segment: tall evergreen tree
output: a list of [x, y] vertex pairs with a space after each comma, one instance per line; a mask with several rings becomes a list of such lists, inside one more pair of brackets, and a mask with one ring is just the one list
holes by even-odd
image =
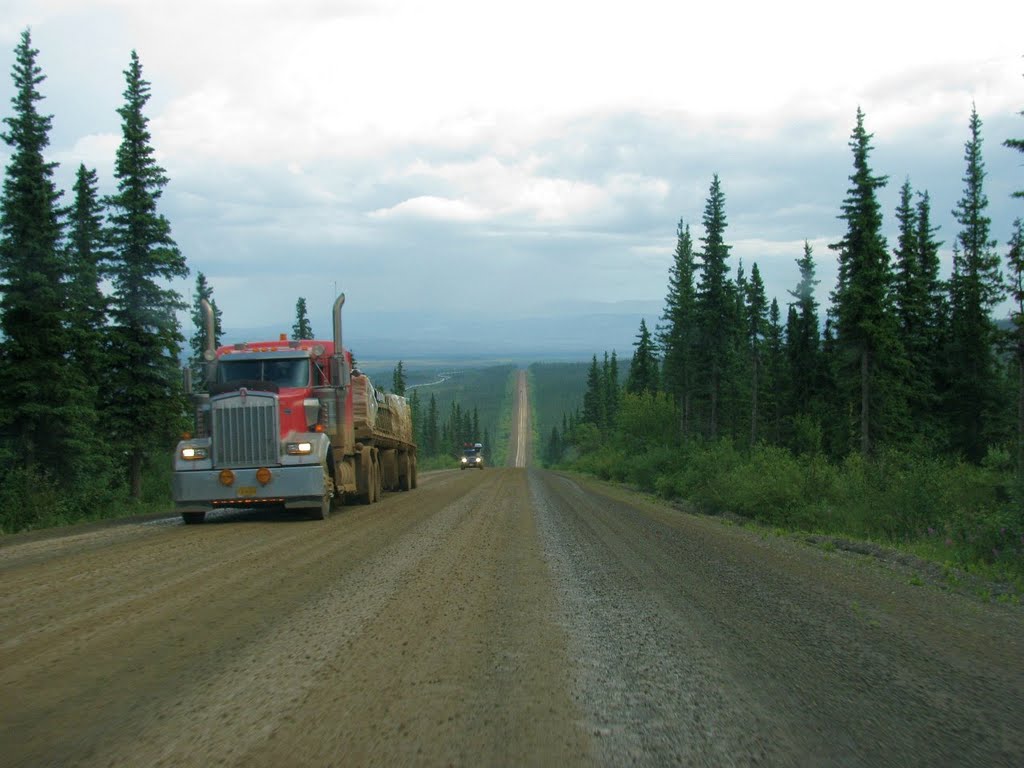
[[787, 379], [785, 352], [778, 299], [773, 298], [769, 307], [766, 328], [765, 346], [766, 362], [764, 369], [766, 374], [764, 407], [770, 440], [777, 444], [782, 441], [783, 393], [785, 391]]
[[875, 443], [897, 429], [897, 421], [902, 414], [899, 399], [903, 395], [893, 371], [899, 370], [901, 358], [890, 299], [892, 273], [882, 228], [882, 215], [876, 192], [887, 184], [887, 177], [874, 175], [869, 165], [872, 135], [864, 129], [864, 113], [858, 108], [850, 143], [854, 159], [854, 171], [850, 178], [851, 184], [839, 218], [846, 221], [847, 231], [842, 240], [829, 246], [838, 253], [839, 269], [837, 285], [832, 297], [836, 321], [836, 363], [843, 395], [859, 415], [859, 444], [862, 455], [870, 453]]
[[314, 338], [313, 330], [307, 313], [306, 301], [304, 297], [299, 297], [296, 304], [296, 319], [292, 329], [292, 340], [309, 340]]
[[69, 225], [67, 251], [69, 277], [68, 296], [72, 356], [92, 391], [89, 399], [95, 408], [99, 406], [97, 394], [101, 386], [105, 386], [106, 365], [105, 356], [109, 350], [107, 335], [107, 320], [108, 302], [101, 289], [100, 282], [109, 260], [109, 252], [106, 247], [107, 237], [104, 222], [104, 209], [98, 194], [96, 172], [79, 165], [74, 186], [74, 200], [69, 212]]
[[69, 483], [75, 479], [64, 471], [65, 457], [76, 457], [72, 449], [79, 432], [83, 411], [92, 405], [82, 401], [82, 379], [69, 354], [72, 340], [68, 331], [70, 320], [66, 313], [68, 268], [62, 254], [63, 224], [59, 203], [61, 195], [52, 181], [56, 164], [44, 159], [53, 117], [39, 113], [38, 104], [44, 98], [37, 87], [46, 79], [37, 63], [38, 50], [32, 48], [30, 31], [26, 29], [21, 36], [12, 73], [15, 92], [12, 98], [13, 115], [3, 119], [8, 129], [0, 135], [10, 149], [0, 208], [0, 370], [5, 384], [0, 390], [0, 424], [5, 435], [13, 441], [11, 456], [17, 465], [41, 467]]
[[118, 192], [108, 198], [112, 252], [111, 348], [110, 432], [117, 435], [127, 454], [131, 497], [141, 497], [143, 460], [148, 451], [159, 450], [161, 457], [181, 425], [183, 412], [178, 365], [183, 339], [175, 313], [187, 306], [175, 290], [161, 287], [159, 281], [185, 277], [189, 273], [185, 260], [172, 237], [169, 221], [157, 211], [157, 203], [168, 181], [164, 171], [156, 162], [144, 108], [150, 97], [150, 85], [142, 76], [142, 68], [137, 53], [132, 51], [126, 75], [125, 104], [117, 110], [122, 119], [122, 141], [117, 151], [114, 173]]
[[588, 372], [586, 388], [584, 393], [582, 419], [584, 423], [592, 424], [600, 430], [604, 430], [606, 426], [605, 398], [603, 388], [603, 382], [596, 354], [592, 358], [592, 362]]
[[696, 291], [696, 304], [699, 334], [697, 345], [699, 368], [705, 378], [703, 388], [708, 404], [708, 435], [714, 440], [718, 435], [721, 418], [720, 410], [724, 379], [729, 369], [736, 331], [736, 306], [733, 283], [728, 279], [728, 262], [730, 247], [725, 242], [726, 217], [725, 212], [725, 196], [716, 172], [712, 179], [702, 221], [704, 229], [703, 246], [699, 268], [700, 275]]
[[609, 425], [615, 425], [619, 406], [620, 396], [619, 373], [618, 369], [617, 352], [613, 350], [610, 357], [605, 357], [607, 363], [604, 374], [605, 407], [606, 419]]
[[[1011, 138], [1004, 141], [1004, 145], [1019, 152], [1024, 153], [1024, 138]], [[1014, 191], [1012, 194], [1013, 197], [1024, 198], [1024, 188]], [[1019, 114], [1024, 118], [1024, 109]]]
[[697, 336], [697, 312], [694, 276], [695, 271], [693, 245], [689, 228], [681, 219], [677, 226], [677, 242], [672, 265], [669, 271], [668, 289], [662, 320], [665, 325], [657, 327], [657, 339], [663, 356], [663, 387], [675, 399], [679, 407], [681, 436], [688, 437], [691, 429], [691, 404], [695, 379], [695, 348]]
[[652, 337], [646, 325], [645, 319], [642, 318], [639, 330], [634, 345], [635, 351], [632, 359], [626, 384], [626, 391], [632, 394], [639, 394], [645, 392], [652, 394], [658, 392], [658, 362]]
[[399, 360], [393, 371], [392, 384], [392, 388], [394, 393], [400, 396], [404, 396], [406, 391], [406, 381], [403, 361]]
[[913, 203], [913, 191], [908, 179], [901, 188], [899, 204], [896, 213], [899, 229], [895, 258], [895, 278], [892, 292], [900, 343], [906, 355], [905, 382], [911, 426], [916, 433], [931, 437], [934, 432], [934, 414], [936, 410], [936, 369], [939, 353], [939, 323], [944, 316], [944, 300], [938, 276], [938, 244], [933, 240], [934, 230], [929, 223], [930, 211], [927, 193], [921, 195], [916, 207]]
[[1007, 261], [1009, 269], [1009, 281], [1010, 297], [1012, 301], [1010, 340], [1016, 364], [1017, 374], [1017, 435], [1016, 466], [1019, 479], [1024, 480], [1024, 222], [1019, 218], [1014, 221], [1014, 231], [1010, 240]]
[[807, 415], [811, 413], [819, 393], [821, 371], [818, 303], [815, 297], [815, 290], [819, 282], [815, 276], [815, 265], [812, 246], [805, 240], [802, 258], [797, 259], [800, 279], [795, 289], [789, 292], [795, 302], [791, 305], [793, 322], [787, 325], [787, 347], [789, 367], [789, 413]]
[[768, 308], [763, 281], [756, 263], [751, 268], [751, 276], [745, 287], [746, 299], [746, 337], [751, 369], [751, 415], [750, 446], [756, 445], [759, 435], [758, 429], [761, 418], [759, 411], [760, 404], [759, 396], [762, 385], [761, 367], [763, 350], [767, 329], [767, 314]]
[[954, 417], [954, 446], [971, 460], [979, 461], [986, 452], [986, 434], [994, 405], [997, 331], [991, 313], [1004, 296], [999, 256], [995, 249], [996, 243], [990, 236], [990, 219], [985, 213], [988, 203], [984, 190], [985, 169], [982, 155], [981, 120], [973, 107], [969, 125], [970, 137], [965, 144], [965, 160], [964, 193], [953, 213], [961, 228], [956, 239], [953, 270], [950, 285], [952, 364], [949, 405]]
[[191, 354], [190, 361], [194, 385], [199, 391], [206, 388], [205, 374], [206, 370], [205, 361], [203, 355], [207, 345], [207, 331], [205, 319], [202, 310], [201, 303], [204, 299], [210, 304], [214, 318], [214, 335], [213, 344], [214, 348], [220, 347], [222, 332], [222, 313], [213, 298], [213, 288], [208, 284], [205, 274], [200, 270], [197, 274], [191, 314], [191, 318], [193, 325], [193, 332], [189, 342]]

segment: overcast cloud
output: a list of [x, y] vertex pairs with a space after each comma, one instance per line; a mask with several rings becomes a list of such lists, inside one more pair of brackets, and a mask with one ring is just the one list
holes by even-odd
[[113, 192], [112, 168], [129, 51], [136, 48], [153, 93], [147, 109], [158, 159], [171, 177], [160, 205], [193, 272], [180, 288], [190, 301], [197, 270], [207, 275], [228, 328], [274, 325], [290, 329], [297, 297], [305, 296], [317, 331], [325, 331], [332, 293], [345, 290], [348, 314], [441, 309], [511, 317], [578, 312], [598, 302], [661, 306], [679, 219], [689, 222], [696, 239], [712, 173], [721, 177], [734, 257], [759, 264], [770, 296], [786, 302], [805, 238], [815, 247], [823, 304], [835, 280], [834, 255], [826, 246], [843, 235], [838, 215], [852, 165], [848, 142], [858, 105], [874, 138], [873, 169], [891, 179], [882, 197], [890, 246], [895, 240], [894, 206], [903, 179], [930, 193], [948, 268], [956, 226], [950, 213], [963, 191], [963, 150], [972, 102], [982, 118], [989, 210], [1000, 253], [1023, 206], [1008, 194], [1024, 187], [1021, 155], [1001, 146], [1006, 137], [1024, 137], [1024, 6], [980, 0], [954, 12], [926, 2], [861, 1], [855, 11], [819, 1], [719, 2], [712, 8], [665, 2], [405, 0], [352, 2], [252, 0], [34, 0], [5, 4], [0, 13], [0, 45], [7, 63], [0, 85], [0, 110], [10, 115], [10, 68], [20, 32], [30, 25], [44, 75], [44, 110], [54, 116], [50, 152], [66, 190], [79, 162], [99, 170], [102, 194]]

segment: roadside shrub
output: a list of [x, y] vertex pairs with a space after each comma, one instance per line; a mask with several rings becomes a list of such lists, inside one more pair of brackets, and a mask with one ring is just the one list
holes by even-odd
[[62, 524], [68, 519], [69, 500], [50, 475], [33, 466], [9, 468], [0, 481], [0, 528], [4, 534]]

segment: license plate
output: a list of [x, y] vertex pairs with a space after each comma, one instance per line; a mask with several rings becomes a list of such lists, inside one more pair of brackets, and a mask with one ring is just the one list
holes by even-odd
[[237, 490], [237, 496], [242, 497], [252, 497], [256, 496], [257, 492], [257, 488], [249, 486], [240, 486]]

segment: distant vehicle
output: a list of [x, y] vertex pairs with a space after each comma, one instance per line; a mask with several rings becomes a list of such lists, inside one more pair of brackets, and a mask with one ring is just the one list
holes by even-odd
[[471, 444], [466, 443], [464, 449], [460, 462], [460, 469], [464, 470], [467, 468], [478, 468], [482, 470], [484, 467], [484, 459], [482, 453], [483, 447], [481, 443]]

